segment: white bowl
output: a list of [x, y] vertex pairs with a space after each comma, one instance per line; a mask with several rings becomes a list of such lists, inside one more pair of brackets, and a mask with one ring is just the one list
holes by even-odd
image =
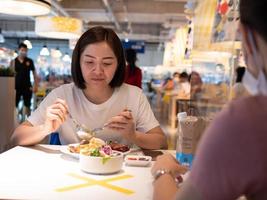
[[80, 154], [79, 165], [80, 163], [80, 169], [83, 171], [94, 174], [110, 174], [118, 172], [122, 169], [123, 161], [123, 153], [116, 151], [112, 151], [117, 153], [117, 155], [115, 156], [110, 157], [106, 162], [103, 162], [103, 157], [97, 157]]

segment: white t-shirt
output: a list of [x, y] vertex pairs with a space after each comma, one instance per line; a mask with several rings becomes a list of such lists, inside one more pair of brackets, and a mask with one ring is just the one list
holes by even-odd
[[185, 94], [189, 95], [190, 94], [191, 86], [189, 82], [184, 82], [182, 83], [181, 84], [181, 90], [183, 90]]
[[[125, 84], [115, 89], [111, 97], [105, 102], [99, 105], [91, 103], [85, 96], [82, 90], [76, 87], [74, 83], [66, 84], [59, 87], [50, 92], [47, 97], [43, 100], [36, 110], [32, 113], [28, 120], [33, 126], [43, 124], [45, 120], [46, 108], [55, 102], [57, 98], [64, 99], [67, 103], [70, 112], [73, 118], [74, 118], [80, 123], [91, 129], [103, 126], [110, 118], [116, 116], [126, 108], [131, 110], [135, 122], [136, 130], [145, 133], [159, 125], [152, 111], [149, 103], [146, 97], [142, 92], [142, 90], [137, 87]], [[67, 119], [58, 130], [61, 143], [64, 144], [76, 143], [80, 141], [75, 132], [75, 125], [68, 116]], [[110, 141], [110, 140], [131, 145], [118, 133], [105, 128], [103, 131], [98, 133], [96, 136], [106, 141]]]

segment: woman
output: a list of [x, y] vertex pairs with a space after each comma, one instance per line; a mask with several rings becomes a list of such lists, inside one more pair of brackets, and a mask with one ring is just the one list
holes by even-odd
[[123, 83], [125, 70], [125, 60], [122, 46], [120, 40], [113, 30], [101, 27], [94, 27], [85, 32], [79, 39], [73, 52], [72, 63], [72, 75], [74, 83], [63, 85], [52, 91], [26, 121], [15, 130], [12, 139], [17, 145], [32, 145], [38, 143], [52, 132], [58, 131], [61, 143], [66, 144], [79, 142], [79, 138], [76, 134], [75, 125], [69, 117], [69, 114], [80, 123], [91, 129], [102, 126], [107, 123], [108, 125], [104, 131], [97, 134], [97, 137], [107, 141], [111, 140], [127, 144], [134, 144], [142, 148], [151, 149], [166, 148], [166, 138], [152, 112], [149, 104], [146, 98], [140, 89]]
[[127, 63], [126, 72], [126, 76], [125, 83], [136, 86], [142, 89], [142, 73], [141, 69], [137, 67], [135, 63], [137, 59], [136, 55], [136, 51], [133, 49], [127, 49], [126, 52], [126, 59]]
[[249, 199], [257, 200], [259, 199], [263, 200], [267, 199], [267, 137], [267, 126], [266, 122], [267, 116], [267, 14], [266, 10], [267, 6], [266, 1], [258, 0], [240, 0], [240, 30], [242, 37], [242, 42], [246, 63], [248, 67], [244, 76], [243, 83], [246, 88], [253, 96], [244, 98], [234, 101], [217, 116], [204, 135], [200, 142], [192, 168], [189, 176], [178, 192], [176, 185], [174, 176], [184, 172], [184, 168], [178, 164], [172, 156], [168, 154], [159, 158], [155, 164], [152, 171], [156, 178], [154, 185], [154, 199], [201, 200], [236, 200], [239, 196], [244, 195]]
[[203, 91], [203, 84], [200, 74], [198, 72], [192, 71], [190, 75], [189, 75], [190, 91], [190, 98], [193, 100], [201, 100], [201, 96]]

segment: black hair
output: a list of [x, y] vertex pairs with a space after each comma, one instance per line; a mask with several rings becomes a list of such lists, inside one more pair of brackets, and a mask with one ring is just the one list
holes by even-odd
[[239, 9], [240, 11], [240, 19], [242, 24], [246, 25], [250, 28], [256, 31], [261, 35], [266, 42], [267, 42], [267, 27], [266, 23], [267, 19], [267, 11], [266, 13], [267, 8], [267, 4], [265, 0], [241, 0]]
[[180, 74], [178, 72], [174, 72], [173, 75], [173, 77], [177, 75], [179, 76]]
[[126, 49], [125, 56], [126, 54], [126, 61], [127, 61], [130, 68], [129, 73], [132, 74], [134, 73], [136, 66], [135, 62], [136, 62], [137, 59], [136, 52], [135, 50], [130, 48], [131, 49]]
[[243, 77], [245, 73], [245, 69], [246, 71], [245, 67], [237, 67], [236, 72], [237, 75], [236, 80], [237, 84], [238, 82], [242, 82]]
[[82, 35], [77, 42], [77, 43], [74, 49], [72, 57], [71, 70], [72, 77], [74, 82], [77, 87], [81, 89], [85, 89], [86, 87], [84, 79], [82, 75], [82, 73], [80, 63], [80, 59], [81, 55], [87, 46], [88, 45], [100, 42], [106, 42], [113, 51], [117, 59], [118, 63], [118, 65], [114, 76], [109, 85], [113, 88], [121, 86], [123, 84], [125, 75], [125, 58], [123, 48], [120, 40], [116, 34], [113, 30], [109, 28], [105, 28], [101, 26], [97, 26], [88, 30], [84, 33]]
[[184, 78], [188, 79], [189, 76], [188, 75], [186, 72], [182, 72], [179, 76], [179, 78]]
[[21, 42], [18, 46], [18, 49], [23, 48], [24, 48], [28, 49], [26, 44], [22, 43]]

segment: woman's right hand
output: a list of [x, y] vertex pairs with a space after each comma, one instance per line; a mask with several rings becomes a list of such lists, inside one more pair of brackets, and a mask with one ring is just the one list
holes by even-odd
[[68, 107], [65, 100], [64, 100], [57, 98], [56, 100], [51, 106], [47, 107], [46, 112], [46, 117], [44, 125], [44, 127], [47, 132], [47, 134], [49, 134], [56, 131], [65, 121], [68, 113]]

